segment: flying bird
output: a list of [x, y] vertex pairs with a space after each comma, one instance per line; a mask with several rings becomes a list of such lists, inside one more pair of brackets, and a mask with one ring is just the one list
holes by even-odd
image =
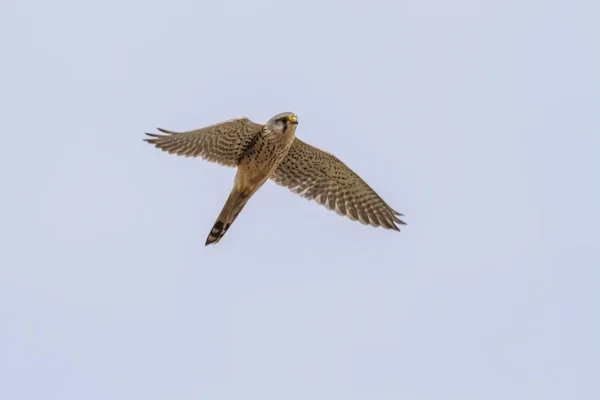
[[399, 231], [397, 224], [407, 225], [397, 217], [404, 215], [394, 210], [362, 179], [334, 155], [307, 144], [295, 136], [299, 118], [294, 113], [285, 112], [274, 116], [264, 125], [253, 122], [246, 117], [229, 120], [199, 129], [185, 132], [176, 132], [158, 128], [163, 134], [146, 133], [150, 138], [143, 139], [158, 148], [169, 153], [187, 157], [200, 157], [210, 162], [237, 168], [232, 190], [204, 245], [215, 244], [220, 241], [254, 193], [269, 179], [304, 197], [363, 224]]

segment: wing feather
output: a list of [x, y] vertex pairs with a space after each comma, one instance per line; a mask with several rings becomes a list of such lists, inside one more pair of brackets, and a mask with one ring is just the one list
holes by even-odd
[[235, 167], [244, 151], [254, 138], [264, 126], [253, 122], [246, 118], [237, 118], [195, 130], [184, 132], [176, 132], [160, 128], [156, 128], [164, 134], [145, 133], [150, 137], [144, 140], [158, 148], [169, 153], [187, 157], [200, 157], [210, 162], [215, 162], [226, 166]]
[[310, 200], [314, 200], [319, 204], [342, 215], [366, 225], [380, 226], [386, 229], [399, 230], [397, 224], [406, 225], [398, 217], [403, 215], [394, 210], [364, 181], [354, 172], [335, 156], [308, 144], [296, 138], [287, 155], [271, 176], [272, 181]]

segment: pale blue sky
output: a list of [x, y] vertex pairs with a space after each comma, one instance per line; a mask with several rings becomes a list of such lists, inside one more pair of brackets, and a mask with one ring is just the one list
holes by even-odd
[[[474, 399], [599, 399], [600, 275], [600, 4], [596, 1], [418, 1], [408, 2], [154, 1], [103, 2], [3, 0], [0, 10], [0, 101], [3, 135], [0, 175], [3, 189], [0, 234], [0, 399], [279, 399]], [[300, 115], [299, 138], [339, 156], [396, 208], [409, 224], [399, 233], [362, 226], [303, 199], [270, 182], [259, 191], [218, 246], [204, 247], [204, 241], [229, 193], [235, 170], [198, 160], [167, 155], [142, 142], [143, 133], [159, 127], [184, 131], [243, 115], [261, 123], [287, 109]]]

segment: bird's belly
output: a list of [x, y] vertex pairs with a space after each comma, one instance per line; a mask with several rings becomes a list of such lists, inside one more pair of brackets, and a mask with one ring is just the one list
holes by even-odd
[[248, 149], [238, 165], [238, 171], [236, 175], [236, 184], [240, 190], [244, 192], [257, 190], [271, 175], [287, 154], [294, 137], [280, 137], [275, 140], [268, 140], [268, 138], [263, 138], [255, 143], [253, 147]]

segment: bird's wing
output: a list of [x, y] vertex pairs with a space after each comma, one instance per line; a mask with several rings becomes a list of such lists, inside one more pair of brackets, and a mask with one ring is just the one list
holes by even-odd
[[393, 209], [365, 182], [354, 172], [335, 156], [312, 146], [296, 138], [293, 143], [287, 155], [271, 176], [273, 181], [310, 200], [314, 200], [339, 214], [372, 226], [380, 226], [387, 229], [400, 230], [396, 224], [406, 225], [397, 217], [402, 215]]
[[166, 135], [146, 133], [150, 138], [143, 139], [158, 148], [169, 153], [189, 157], [201, 157], [207, 161], [214, 162], [227, 166], [235, 167], [243, 152], [264, 126], [253, 122], [246, 118], [239, 118], [226, 121], [199, 129], [185, 132], [175, 132], [157, 128]]

